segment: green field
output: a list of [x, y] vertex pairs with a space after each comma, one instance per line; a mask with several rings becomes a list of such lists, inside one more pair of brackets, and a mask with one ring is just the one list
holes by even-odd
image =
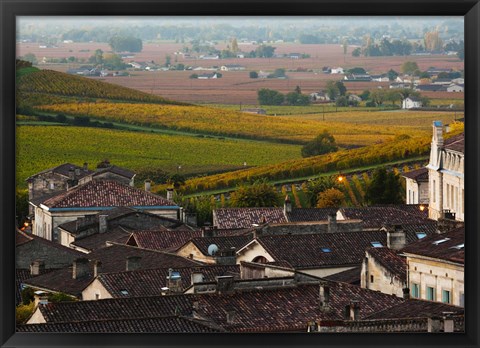
[[107, 159], [113, 164], [131, 169], [137, 172], [154, 169], [187, 175], [220, 172], [243, 168], [246, 161], [247, 167], [278, 163], [300, 157], [300, 145], [275, 144], [251, 141], [210, 139], [191, 136], [175, 136], [156, 134], [64, 126], [18, 126], [17, 131], [17, 179], [19, 187], [26, 187], [25, 179], [31, 175], [66, 162], [81, 165], [86, 161], [93, 167], [102, 160]]

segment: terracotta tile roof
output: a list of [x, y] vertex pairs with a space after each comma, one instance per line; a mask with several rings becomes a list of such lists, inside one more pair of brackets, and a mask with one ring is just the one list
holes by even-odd
[[213, 211], [213, 223], [220, 229], [234, 229], [251, 228], [254, 224], [271, 223], [285, 223], [287, 221], [282, 208], [272, 208], [267, 207], [263, 208], [220, 208]]
[[444, 148], [447, 150], [452, 150], [458, 152], [464, 153], [465, 142], [464, 133], [460, 133], [462, 134], [457, 135], [445, 140], [444, 144]]
[[430, 220], [423, 216], [428, 209], [424, 209], [422, 213], [418, 206], [418, 213], [413, 211], [415, 211], [415, 207], [408, 207], [407, 205], [397, 206], [391, 205], [393, 206], [381, 206], [359, 207], [355, 207], [341, 208], [340, 211], [347, 219], [359, 219], [363, 221], [364, 228], [380, 228], [385, 225], [397, 225], [419, 223], [424, 223]]
[[461, 227], [442, 234], [434, 234], [426, 237], [416, 243], [412, 243], [401, 250], [402, 253], [407, 254], [412, 254], [424, 256], [464, 264], [464, 256], [465, 252], [463, 247], [465, 239], [465, 231], [464, 227]]
[[[257, 240], [276, 261], [285, 260], [296, 269], [318, 268], [323, 267], [330, 267], [344, 265], [357, 265], [361, 263], [364, 257], [366, 249], [372, 246], [372, 242], [376, 241], [386, 245], [387, 240], [385, 231], [373, 231], [371, 232], [348, 232], [309, 234], [295, 235], [269, 235], [257, 237]], [[331, 251], [324, 252], [321, 248], [327, 248]]]
[[105, 233], [98, 233], [75, 240], [71, 245], [79, 247], [87, 250], [90, 252], [107, 246], [107, 242], [112, 242], [122, 244], [126, 244], [132, 234], [131, 232], [127, 230], [119, 227], [107, 230]]
[[300, 222], [319, 221], [323, 221], [328, 220], [328, 215], [333, 213], [334, 215], [338, 209], [334, 208], [293, 208], [291, 212], [287, 213], [287, 218], [288, 222]]
[[80, 257], [84, 256], [84, 253], [75, 250], [71, 248], [66, 247], [58, 243], [50, 241], [46, 239], [32, 234], [28, 234], [22, 231], [16, 230], [16, 247], [20, 247], [25, 244], [31, 242], [40, 243], [43, 247], [56, 249], [60, 252], [69, 254], [75, 257]]
[[330, 275], [326, 277], [324, 277], [324, 279], [337, 282], [342, 282], [356, 285], [360, 285], [360, 280], [361, 268], [359, 267], [354, 267], [354, 268], [341, 272]]
[[[153, 269], [100, 274], [97, 279], [109, 292], [115, 298], [135, 297], [150, 296], [157, 296], [161, 294], [163, 287], [168, 287], [168, 283], [167, 278], [169, 274], [169, 268], [161, 268], [157, 269]], [[202, 273], [204, 282], [212, 282], [216, 280], [216, 276], [232, 275], [236, 279], [240, 278], [240, 265], [208, 265], [210, 266], [173, 268], [173, 271], [178, 272], [181, 277], [182, 289], [187, 289], [191, 284], [191, 277], [194, 272]]]
[[58, 322], [69, 322], [107, 320], [137, 319], [146, 318], [155, 318], [168, 317], [174, 315], [190, 315], [192, 311], [194, 297], [182, 295], [172, 295], [170, 296], [156, 296], [108, 299], [90, 301], [60, 302], [55, 303], [51, 302], [45, 305], [40, 305], [39, 310], [43, 315], [47, 323]]
[[402, 174], [403, 177], [409, 178], [414, 180], [418, 182], [420, 181], [423, 182], [427, 182], [428, 180], [428, 169], [424, 167], [419, 169], [410, 171]]
[[91, 181], [83, 185], [77, 186], [69, 190], [43, 202], [43, 204], [50, 208], [91, 207], [148, 206], [176, 206], [176, 204], [161, 197], [114, 181], [102, 181]]
[[409, 299], [408, 301], [398, 304], [381, 311], [375, 313], [367, 317], [367, 319], [390, 319], [413, 318], [424, 317], [443, 316], [445, 312], [451, 312], [455, 314], [464, 314], [464, 308], [438, 302], [415, 299]]
[[212, 244], [216, 244], [220, 251], [225, 251], [230, 250], [233, 246], [237, 251], [248, 243], [254, 238], [250, 235], [240, 235], [238, 236], [204, 237], [200, 237], [194, 238], [190, 241], [205, 255], [208, 255], [208, 247]]
[[371, 248], [367, 249], [367, 253], [372, 257], [386, 269], [391, 272], [391, 274], [395, 276], [403, 282], [406, 282], [407, 278], [407, 267], [406, 258], [399, 255], [397, 251], [390, 249], [386, 247], [380, 248]]
[[187, 242], [194, 238], [202, 236], [202, 231], [182, 228], [171, 230], [165, 228], [161, 230], [133, 231], [126, 244], [154, 250], [175, 251]]
[[53, 332], [58, 333], [62, 332], [73, 333], [207, 333], [224, 332], [224, 330], [213, 324], [208, 322], [184, 317], [172, 316], [166, 317], [143, 318], [129, 319], [105, 320], [98, 320], [75, 322], [63, 322], [42, 324], [16, 325], [17, 332]]
[[39, 276], [32, 279], [26, 283], [30, 286], [52, 291], [59, 291], [76, 296], [80, 296], [81, 292], [91, 281], [93, 277], [94, 260], [98, 260], [102, 263], [100, 273], [119, 272], [126, 270], [126, 259], [130, 256], [140, 256], [139, 269], [149, 269], [163, 267], [170, 267], [174, 268], [179, 267], [197, 266], [201, 264], [200, 262], [191, 260], [172, 254], [117, 244], [113, 245], [105, 248], [95, 250], [89, 254], [81, 254], [90, 260], [87, 273], [84, 277], [73, 279], [72, 275], [73, 267], [68, 267]]
[[[359, 301], [361, 319], [376, 312], [406, 301], [397, 297], [343, 283], [328, 282], [330, 289], [330, 310], [327, 314], [319, 309], [319, 284], [309, 285], [299, 285], [295, 287], [286, 287], [260, 290], [256, 289], [232, 293], [216, 294], [206, 294], [199, 296], [199, 312], [201, 316], [211, 319], [230, 332], [265, 332], [306, 331], [308, 321], [343, 319], [346, 306], [353, 300]], [[232, 322], [227, 322], [227, 311], [235, 312]]]
[[[359, 317], [363, 319], [379, 311], [404, 302], [404, 299], [344, 283], [327, 282], [330, 289], [330, 311], [324, 312], [319, 309], [319, 284], [300, 284], [296, 286], [288, 286], [276, 288], [243, 290], [232, 293], [224, 293], [139, 297], [71, 302], [50, 303], [46, 305], [40, 305], [39, 309], [48, 323], [54, 322], [87, 321], [130, 319], [153, 317], [166, 317], [176, 314], [182, 316], [192, 316], [195, 302], [197, 316], [215, 323], [230, 332], [265, 332], [306, 331], [308, 321], [329, 320], [340, 320], [344, 318], [345, 307], [353, 301], [357, 301], [360, 308]], [[234, 312], [232, 321], [227, 321], [227, 312]]]
[[69, 177], [69, 173], [70, 169], [80, 169], [80, 175], [75, 176], [78, 178], [81, 178], [91, 174], [94, 172], [90, 170], [84, 171], [82, 167], [69, 163], [65, 163], [56, 167], [47, 169], [33, 175], [27, 179], [27, 181], [32, 179], [42, 174], [48, 173], [51, 172], [61, 175], [67, 178]]
[[252, 228], [254, 224], [270, 223], [271, 224], [293, 222], [300, 222], [323, 221], [328, 220], [328, 214], [332, 213], [336, 213], [337, 209], [329, 208], [293, 208], [291, 212], [285, 214], [282, 206], [278, 208], [226, 208], [216, 209], [214, 212], [214, 225], [221, 229], [229, 229]]

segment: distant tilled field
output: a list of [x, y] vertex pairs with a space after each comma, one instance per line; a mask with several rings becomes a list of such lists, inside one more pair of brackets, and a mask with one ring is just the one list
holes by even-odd
[[[460, 70], [464, 68], [463, 62], [452, 56], [369, 57], [352, 57], [351, 52], [355, 47], [349, 47], [348, 52], [344, 57], [342, 45], [326, 45], [272, 44], [276, 49], [275, 53], [304, 53], [310, 55], [310, 58], [302, 59], [276, 58], [265, 59], [259, 58], [253, 59], [241, 58], [218, 60], [184, 59], [182, 55], [174, 54], [182, 50], [183, 44], [169, 43], [153, 44], [145, 43], [143, 51], [125, 61], [153, 61], [159, 64], [165, 64], [166, 55], [171, 56], [171, 64], [182, 63], [188, 66], [208, 68], [228, 64], [239, 64], [246, 67], [244, 71], [222, 72], [223, 77], [219, 79], [205, 80], [190, 79], [189, 76], [194, 73], [200, 74], [208, 71], [163, 71], [152, 72], [132, 71], [130, 77], [106, 77], [101, 79], [116, 84], [163, 96], [170, 99], [188, 102], [235, 104], [255, 104], [257, 100], [257, 90], [261, 88], [272, 88], [284, 93], [292, 91], [296, 86], [300, 86], [304, 94], [320, 90], [325, 87], [326, 81], [343, 79], [343, 75], [322, 74], [321, 70], [324, 66], [349, 68], [361, 67], [373, 74], [384, 73], [391, 69], [401, 72], [401, 65], [406, 61], [416, 61], [421, 71], [433, 67]], [[39, 61], [45, 58], [67, 58], [71, 56], [88, 59], [97, 48], [106, 52], [110, 51], [108, 44], [88, 43], [59, 44], [58, 48], [41, 48], [35, 43], [23, 43], [17, 45], [18, 55], [34, 53]], [[287, 70], [288, 79], [249, 79], [249, 71], [261, 71], [271, 72], [277, 68], [283, 68]], [[380, 82], [358, 83], [346, 83], [349, 92], [358, 93], [366, 89], [384, 88], [389, 84]], [[75, 66], [66, 64], [60, 65], [42, 64], [38, 67], [64, 71]], [[246, 53], [254, 50], [256, 46], [240, 44], [239, 48]], [[448, 93], [441, 98], [462, 98], [464, 94]], [[221, 42], [217, 48], [221, 49], [225, 44]], [[437, 98], [436, 94], [428, 96], [432, 98]]]

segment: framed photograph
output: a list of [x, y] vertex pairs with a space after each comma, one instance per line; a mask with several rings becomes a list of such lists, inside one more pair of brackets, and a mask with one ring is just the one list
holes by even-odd
[[1, 65], [0, 220], [2, 224], [0, 270], [1, 347], [188, 347], [233, 346], [417, 347], [421, 346], [472, 347], [479, 346], [478, 257], [479, 108], [480, 6], [477, 1], [358, 1], [350, 0], [221, 2], [177, 0], [25, 1], [0, 0], [2, 46]]

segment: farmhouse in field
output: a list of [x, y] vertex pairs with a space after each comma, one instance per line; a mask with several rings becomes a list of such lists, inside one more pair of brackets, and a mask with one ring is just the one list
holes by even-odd
[[423, 105], [423, 103], [421, 99], [419, 98], [410, 96], [410, 97], [405, 98], [402, 102], [402, 108], [404, 109], [408, 109], [421, 108]]
[[238, 64], [228, 64], [221, 66], [220, 70], [223, 71], [241, 71], [245, 70], [245, 67]]

